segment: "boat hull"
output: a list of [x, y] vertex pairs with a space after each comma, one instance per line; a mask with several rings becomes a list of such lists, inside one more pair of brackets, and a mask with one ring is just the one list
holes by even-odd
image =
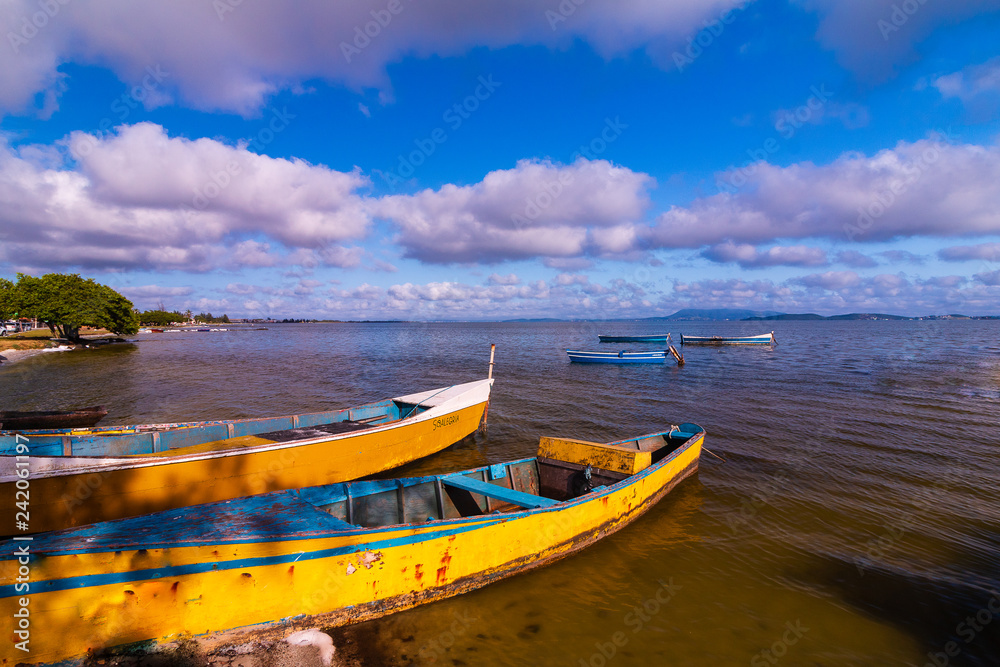
[[625, 343], [629, 342], [652, 343], [667, 343], [670, 338], [669, 334], [661, 335], [649, 335], [625, 336], [599, 335], [599, 339], [601, 343]]
[[[338, 536], [237, 544], [208, 543], [166, 547], [153, 543], [146, 549], [129, 548], [90, 553], [49, 553], [33, 566], [30, 608], [33, 628], [59, 628], [59, 632], [32, 633], [31, 654], [15, 656], [21, 660], [49, 663], [136, 642], [208, 635], [207, 643], [230, 643], [282, 636], [301, 627], [328, 627], [370, 619], [430, 601], [456, 595], [570, 555], [635, 520], [697, 468], [704, 431], [664, 459], [613, 485], [554, 506], [517, 512], [353, 531]], [[7, 557], [0, 570], [0, 589], [5, 613], [13, 613], [16, 560]], [[14, 650], [8, 643], [2, 650], [12, 659]]]
[[709, 337], [681, 335], [681, 345], [744, 345], [761, 344], [765, 345], [775, 343], [774, 333], [753, 336], [739, 337], [729, 337], [715, 336]]
[[566, 350], [571, 362], [579, 363], [602, 364], [664, 364], [668, 353], [664, 351], [634, 352], [621, 352], [617, 353], [607, 352], [598, 352]]
[[[489, 398], [492, 379], [452, 387], [455, 397], [440, 393], [441, 403], [414, 417], [360, 431], [290, 442], [273, 442], [255, 435], [220, 442], [233, 444], [219, 450], [214, 443], [151, 454], [121, 457], [77, 457], [31, 456], [26, 467], [30, 472], [30, 518], [27, 529], [21, 529], [12, 513], [7, 513], [0, 528], [3, 535], [25, 534], [60, 529], [285, 489], [305, 487], [355, 479], [390, 469], [436, 453], [477, 431]], [[0, 457], [6, 468], [0, 482], [0, 505], [14, 508], [18, 477], [14, 472], [14, 456]]]
[[90, 407], [67, 411], [52, 411], [30, 412], [8, 411], [0, 412], [0, 429], [7, 430], [42, 429], [67, 429], [77, 427], [92, 427], [107, 415], [107, 410], [102, 406]]

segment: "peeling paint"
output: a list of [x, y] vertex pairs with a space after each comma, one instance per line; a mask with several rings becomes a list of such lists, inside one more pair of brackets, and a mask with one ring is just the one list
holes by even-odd
[[346, 574], [350, 575], [356, 572], [358, 570], [354, 567], [353, 563], [349, 562], [347, 567]]

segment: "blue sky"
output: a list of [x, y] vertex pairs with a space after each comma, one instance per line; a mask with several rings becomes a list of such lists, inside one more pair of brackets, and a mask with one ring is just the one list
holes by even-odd
[[144, 309], [156, 305], [239, 316], [359, 319], [501, 319], [527, 317], [649, 317], [688, 307], [740, 307], [794, 312], [999, 313], [1000, 302], [1000, 0], [797, 0], [638, 2], [508, 0], [471, 3], [401, 0], [251, 4], [235, 0], [183, 0], [159, 3], [11, 0], [0, 8], [0, 275], [75, 271], [115, 287]]

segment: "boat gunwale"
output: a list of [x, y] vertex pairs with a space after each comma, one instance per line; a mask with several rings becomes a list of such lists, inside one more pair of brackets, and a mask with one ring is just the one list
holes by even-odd
[[[638, 356], [642, 357], [657, 358], [668, 355], [668, 350], [651, 350], [629, 351], [625, 350], [618, 352], [589, 351], [585, 350], [573, 350], [567, 349], [566, 351], [570, 356], [575, 355], [591, 355], [595, 358], [626, 358], [630, 356], [634, 357]], [[618, 356], [621, 354], [626, 356]]]
[[[306, 439], [264, 443], [245, 447], [236, 446], [222, 449], [193, 453], [184, 453], [184, 447], [161, 452], [113, 456], [91, 455], [68, 456], [58, 455], [28, 455], [34, 461], [48, 460], [67, 463], [64, 466], [32, 471], [32, 478], [38, 479], [83, 474], [101, 473], [168, 465], [185, 462], [218, 459], [300, 447], [342, 440], [404, 427], [440, 417], [479, 404], [475, 403], [464, 404], [460, 402], [458, 408], [447, 405], [478, 389], [477, 385], [419, 413], [359, 431], [351, 431]], [[8, 476], [0, 472], [0, 484], [16, 481], [17, 477], [13, 470]], [[485, 379], [462, 384], [477, 384], [487, 381], [492, 388], [493, 379]], [[0, 461], [15, 459], [15, 454], [0, 455]], [[88, 461], [76, 467], [69, 462], [76, 460]], [[439, 389], [438, 393], [461, 385], [453, 385]], [[387, 400], [393, 401], [405, 397], [395, 397]], [[489, 402], [488, 395], [482, 402]], [[199, 447], [206, 443], [189, 446]], [[357, 409], [353, 407], [344, 410]]]
[[768, 333], [745, 336], [696, 336], [680, 334], [682, 345], [687, 344], [770, 344], [777, 343], [773, 331]]
[[[560, 512], [623, 490], [668, 464], [705, 437], [706, 431], [702, 429], [677, 446], [671, 453], [646, 468], [611, 485], [596, 489], [584, 495], [558, 502], [554, 505], [508, 512], [442, 519], [420, 524], [413, 523], [331, 530], [325, 529], [309, 533], [298, 533], [268, 538], [235, 536], [230, 539], [213, 540], [209, 542], [168, 542], [136, 544], [135, 549], [204, 548], [217, 545], [258, 544], [330, 539], [345, 536], [357, 537], [362, 535], [409, 530], [416, 531], [411, 538], [433, 537], [441, 532], [449, 526], [464, 525], [473, 530], [479, 524], [487, 525], [547, 512]], [[129, 550], [120, 544], [106, 546], [98, 545], [91, 549], [84, 548], [46, 551], [44, 545], [33, 545], [34, 553], [48, 557], [107, 553]], [[410, 479], [433, 481], [451, 476], [462, 476], [490, 469], [489, 465], [471, 469]], [[361, 550], [370, 550], [372, 542], [360, 542], [346, 547], [348, 553]], [[295, 556], [298, 561], [307, 553], [318, 553], [324, 549], [317, 549], [310, 552], [287, 552], [284, 557]], [[506, 466], [538, 460], [535, 456], [502, 463]], [[669, 435], [670, 430], [636, 437], [640, 439], [660, 435]], [[137, 517], [130, 517], [113, 521], [134, 521]], [[4, 597], [4, 589], [9, 586], [0, 586], [0, 597]], [[319, 506], [309, 503], [319, 512], [324, 512]], [[272, 492], [292, 494], [295, 490]], [[227, 564], [241, 561], [220, 561]], [[424, 541], [414, 538], [411, 542]], [[310, 560], [322, 556], [310, 556]], [[0, 556], [0, 562], [8, 559]]]
[[[114, 425], [57, 429], [0, 429], [0, 437], [13, 437], [17, 435], [24, 437], [59, 436], [78, 437], [111, 437], [170, 431], [202, 427], [249, 423], [277, 419], [284, 419], [345, 412], [377, 405], [382, 402], [398, 400], [415, 394], [371, 401], [354, 406], [336, 409], [273, 416], [210, 420], [121, 425]], [[475, 380], [467, 383], [461, 383], [417, 393], [439, 392], [465, 384], [471, 384], [482, 380]]]

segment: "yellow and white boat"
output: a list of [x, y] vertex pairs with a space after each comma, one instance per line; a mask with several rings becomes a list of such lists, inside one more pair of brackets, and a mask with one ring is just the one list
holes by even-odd
[[476, 431], [487, 407], [493, 382], [492, 378], [412, 394], [331, 413], [316, 413], [276, 419], [165, 425], [161, 428], [139, 427], [114, 434], [106, 429], [64, 434], [64, 453], [52, 453], [51, 432], [15, 432], [0, 459], [0, 507], [15, 508], [24, 502], [24, 512], [4, 511], [0, 535], [25, 535], [263, 493], [350, 480], [387, 470], [436, 453]]

